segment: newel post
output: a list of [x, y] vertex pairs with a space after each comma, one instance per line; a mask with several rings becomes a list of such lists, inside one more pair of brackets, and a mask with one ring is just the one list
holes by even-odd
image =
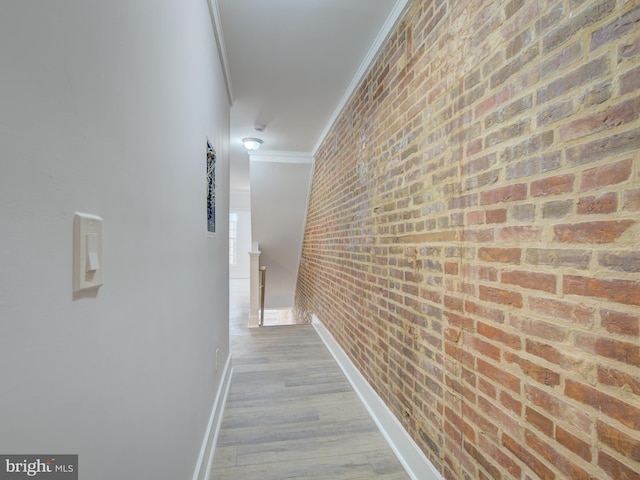
[[260, 252], [258, 243], [252, 243], [252, 251], [249, 252], [250, 260], [250, 306], [248, 324], [248, 328], [259, 327], [260, 317], [259, 318], [260, 306], [260, 281], [259, 260], [261, 252]]

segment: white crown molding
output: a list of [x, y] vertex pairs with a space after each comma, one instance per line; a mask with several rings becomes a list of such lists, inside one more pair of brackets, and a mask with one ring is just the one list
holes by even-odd
[[326, 137], [346, 105], [365, 76], [368, 72], [382, 47], [395, 27], [406, 11], [412, 0], [397, 0], [395, 5], [385, 23], [376, 38], [370, 49], [335, 110], [320, 136], [318, 141], [313, 151], [314, 157]]
[[218, 5], [218, 0], [207, 0], [217, 47], [221, 61], [221, 65], [225, 83], [226, 90], [230, 106], [233, 105], [233, 96], [231, 86], [230, 72], [223, 34], [222, 27]]

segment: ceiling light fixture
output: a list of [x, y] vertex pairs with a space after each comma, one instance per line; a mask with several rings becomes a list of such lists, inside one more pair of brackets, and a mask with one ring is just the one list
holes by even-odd
[[244, 138], [242, 141], [246, 150], [251, 151], [259, 149], [260, 147], [263, 142], [261, 139], [255, 138]]

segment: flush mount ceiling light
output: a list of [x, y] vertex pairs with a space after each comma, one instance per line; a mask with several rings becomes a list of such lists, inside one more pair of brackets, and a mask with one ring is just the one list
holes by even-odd
[[261, 139], [255, 138], [244, 138], [242, 141], [246, 150], [251, 151], [259, 149], [260, 147], [263, 142]]

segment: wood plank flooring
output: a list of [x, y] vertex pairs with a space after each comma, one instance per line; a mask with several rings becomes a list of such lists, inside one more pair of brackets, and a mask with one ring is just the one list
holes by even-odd
[[238, 284], [232, 284], [232, 311], [231, 338], [234, 372], [215, 453], [211, 480], [283, 480], [288, 479], [311, 480], [366, 480], [405, 480], [409, 478], [332, 357], [311, 325], [265, 327], [250, 330], [245, 326], [248, 310]]

